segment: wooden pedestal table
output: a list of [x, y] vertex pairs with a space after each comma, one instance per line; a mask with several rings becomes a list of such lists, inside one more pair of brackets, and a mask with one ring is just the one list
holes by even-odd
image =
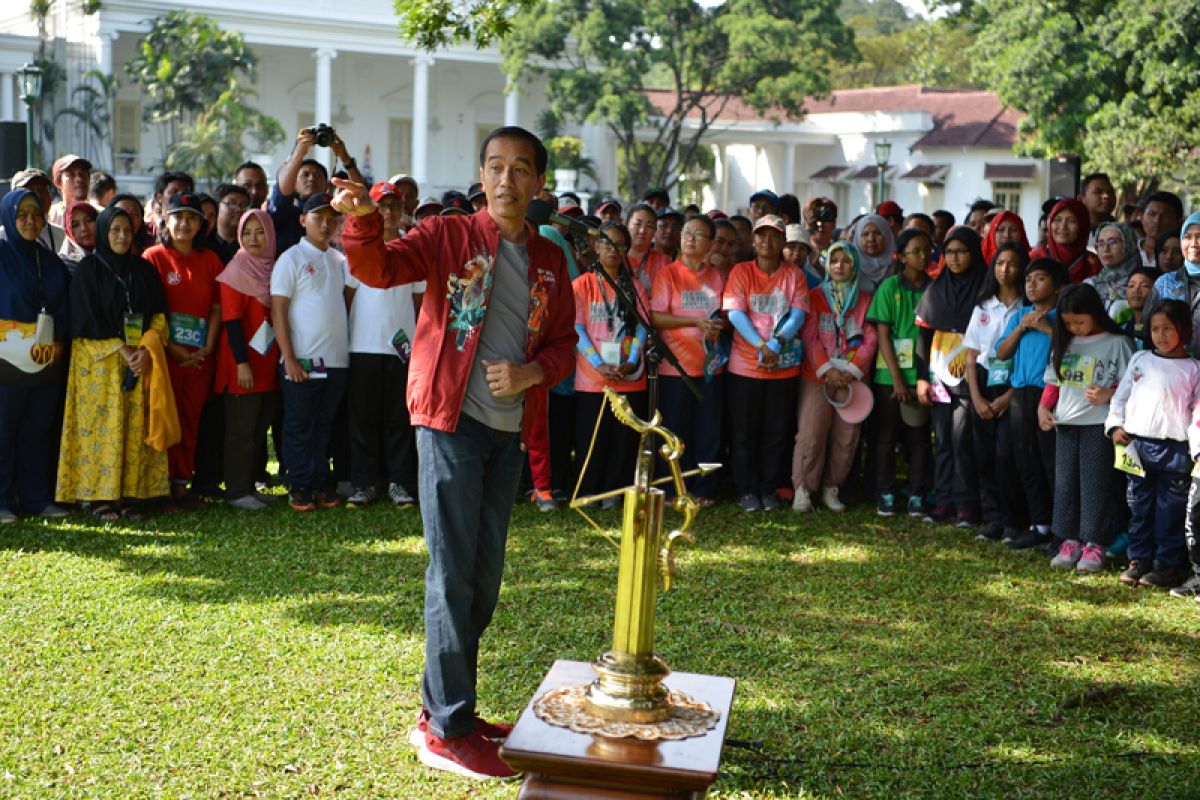
[[[549, 725], [534, 714], [531, 700], [499, 753], [508, 764], [526, 773], [518, 800], [649, 800], [653, 798], [702, 799], [717, 776], [735, 685], [732, 678], [677, 672], [672, 672], [665, 682], [669, 688], [689, 695], [693, 700], [706, 702], [721, 715], [716, 727], [704, 735], [682, 740], [645, 741], [634, 738], [617, 739], [574, 732], [566, 728]], [[597, 677], [589, 662], [556, 660], [534, 697], [561, 686], [589, 683]]]

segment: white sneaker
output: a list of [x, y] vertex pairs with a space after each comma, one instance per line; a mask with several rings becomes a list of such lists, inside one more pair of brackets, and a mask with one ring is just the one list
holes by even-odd
[[9, 509], [0, 509], [0, 524], [12, 524], [18, 521], [17, 515]]
[[811, 511], [813, 507], [809, 493], [805, 490], [801, 488], [796, 488], [792, 505], [793, 512], [802, 513]]
[[62, 519], [67, 517], [69, 512], [65, 509], [51, 502], [39, 512], [39, 516], [48, 519]]
[[252, 511], [262, 510], [266, 508], [266, 504], [258, 500], [253, 494], [243, 496], [228, 502], [229, 506], [243, 510]]
[[822, 499], [823, 503], [830, 511], [837, 512], [843, 512], [847, 509], [841, 502], [839, 498], [839, 491], [838, 487], [824, 487], [822, 491]]

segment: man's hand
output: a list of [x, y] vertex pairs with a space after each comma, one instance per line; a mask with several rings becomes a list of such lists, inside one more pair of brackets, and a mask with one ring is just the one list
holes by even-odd
[[516, 364], [507, 360], [500, 360], [496, 361], [484, 359], [480, 362], [487, 368], [486, 377], [489, 389], [495, 397], [505, 397], [519, 394], [529, 387], [536, 385], [542, 381], [543, 373], [541, 366], [536, 363], [524, 364]]
[[316, 143], [316, 137], [314, 132], [311, 127], [301, 128], [297, 135], [293, 152], [298, 159], [303, 159], [308, 152]]
[[294, 383], [298, 384], [307, 381], [309, 377], [307, 372], [302, 368], [297, 360], [293, 357], [286, 357], [284, 360], [284, 366], [287, 377]]
[[347, 179], [332, 178], [331, 183], [339, 189], [334, 195], [331, 204], [335, 211], [353, 216], [365, 216], [375, 211], [376, 207], [369, 195], [367, 187], [361, 183], [357, 183]]

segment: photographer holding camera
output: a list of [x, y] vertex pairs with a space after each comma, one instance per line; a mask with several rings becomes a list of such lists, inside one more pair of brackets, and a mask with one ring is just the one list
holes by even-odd
[[277, 255], [299, 242], [305, 236], [300, 220], [303, 204], [310, 196], [326, 192], [329, 188], [328, 170], [320, 161], [306, 157], [313, 146], [329, 147], [345, 167], [351, 181], [365, 183], [355, 161], [349, 154], [345, 144], [332, 127], [322, 122], [315, 126], [303, 128], [299, 132], [292, 152], [277, 172], [277, 182], [269, 196], [267, 209], [275, 226]]

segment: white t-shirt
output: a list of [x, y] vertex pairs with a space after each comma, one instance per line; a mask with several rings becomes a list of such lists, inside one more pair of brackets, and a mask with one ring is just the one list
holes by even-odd
[[323, 359], [326, 367], [346, 369], [349, 365], [349, 343], [347, 317], [343, 292], [345, 285], [346, 260], [343, 254], [331, 248], [322, 252], [305, 238], [279, 256], [272, 273], [271, 294], [290, 298], [288, 318], [294, 355], [299, 359]]
[[996, 345], [1010, 317], [1021, 305], [1019, 300], [1010, 307], [1005, 305], [994, 295], [975, 307], [963, 338], [963, 346], [978, 351], [977, 364], [984, 369], [988, 368], [990, 359], [994, 357]]
[[416, 294], [423, 294], [426, 289], [426, 282], [399, 285], [386, 289], [378, 289], [363, 284], [350, 273], [347, 266], [344, 278], [346, 287], [355, 290], [349, 316], [350, 352], [355, 353], [384, 354], [398, 355], [392, 343], [396, 332], [402, 329], [410, 345], [414, 339], [416, 318], [412, 297]]

